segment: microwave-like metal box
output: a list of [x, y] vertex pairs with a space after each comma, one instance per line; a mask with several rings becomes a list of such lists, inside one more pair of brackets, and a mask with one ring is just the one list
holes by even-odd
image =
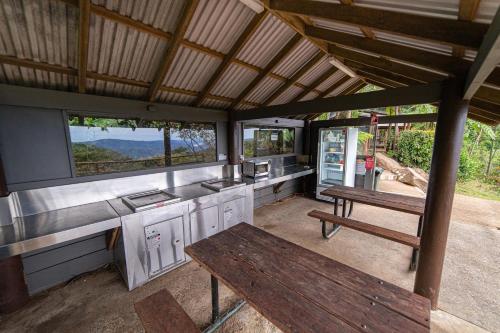
[[271, 160], [263, 161], [247, 160], [249, 161], [243, 161], [242, 167], [242, 171], [243, 175], [255, 178], [258, 177], [264, 176], [268, 176], [270, 171], [271, 165]]

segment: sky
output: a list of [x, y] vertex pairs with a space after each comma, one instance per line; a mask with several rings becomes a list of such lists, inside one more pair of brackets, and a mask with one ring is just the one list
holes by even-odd
[[[120, 127], [113, 128], [109, 127], [105, 131], [98, 127], [70, 126], [70, 134], [72, 142], [79, 142], [94, 141], [104, 139], [114, 139], [136, 141], [163, 141], [164, 129], [159, 130], [155, 128], [138, 128], [134, 131], [130, 128], [118, 128]], [[180, 140], [177, 134], [173, 132], [171, 139]]]

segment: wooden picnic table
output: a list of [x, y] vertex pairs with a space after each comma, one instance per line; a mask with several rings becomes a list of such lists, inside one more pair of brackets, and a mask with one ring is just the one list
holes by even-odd
[[[322, 195], [334, 198], [334, 214], [337, 215], [339, 200], [343, 200], [342, 217], [346, 217], [346, 201], [351, 201], [348, 216], [352, 215], [351, 214], [354, 202], [397, 211], [419, 216], [419, 220], [417, 230], [417, 237], [421, 237], [423, 225], [423, 218], [425, 207], [425, 198], [414, 197], [399, 194], [375, 191], [356, 187], [351, 187], [339, 185], [335, 185], [321, 192]], [[322, 230], [323, 237], [327, 239], [333, 236], [339, 230], [340, 226], [336, 225], [330, 232], [326, 231], [326, 223], [323, 221]], [[419, 249], [415, 248], [412, 253], [410, 265], [410, 270], [415, 270], [417, 265], [419, 253]]]
[[[187, 247], [186, 252], [212, 275], [212, 298], [217, 296], [215, 281], [220, 280], [267, 319], [284, 332], [308, 332], [312, 333], [333, 332], [430, 332], [430, 301], [423, 297], [289, 242], [245, 223], [241, 223], [229, 229]], [[212, 299], [212, 305], [218, 308], [218, 299]]]

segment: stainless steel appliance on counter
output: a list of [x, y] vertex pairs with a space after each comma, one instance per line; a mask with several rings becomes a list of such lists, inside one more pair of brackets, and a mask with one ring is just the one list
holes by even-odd
[[269, 175], [271, 167], [271, 161], [269, 160], [264, 161], [250, 160], [245, 160], [242, 164], [242, 171], [243, 175], [255, 178]]
[[218, 192], [224, 191], [238, 187], [245, 186], [246, 186], [246, 183], [232, 179], [228, 178], [224, 178], [226, 179], [217, 179], [204, 182], [201, 183], [201, 186], [205, 187]]
[[154, 190], [150, 191], [142, 192], [122, 197], [122, 201], [131, 209], [135, 212], [141, 211], [154, 208], [158, 208], [181, 200], [181, 198], [175, 195], [159, 190]]

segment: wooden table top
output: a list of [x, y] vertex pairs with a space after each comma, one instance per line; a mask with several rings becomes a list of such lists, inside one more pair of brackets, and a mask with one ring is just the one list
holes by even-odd
[[355, 269], [284, 240], [245, 223], [241, 223], [229, 229], [187, 247], [185, 252], [218, 279], [225, 284], [283, 332], [424, 332], [430, 332], [430, 300]]
[[333, 197], [342, 198], [356, 202], [383, 208], [385, 208], [403, 212], [416, 215], [423, 215], [425, 206], [425, 198], [414, 197], [398, 194], [382, 192], [338, 185], [335, 185], [321, 192], [322, 195]]

